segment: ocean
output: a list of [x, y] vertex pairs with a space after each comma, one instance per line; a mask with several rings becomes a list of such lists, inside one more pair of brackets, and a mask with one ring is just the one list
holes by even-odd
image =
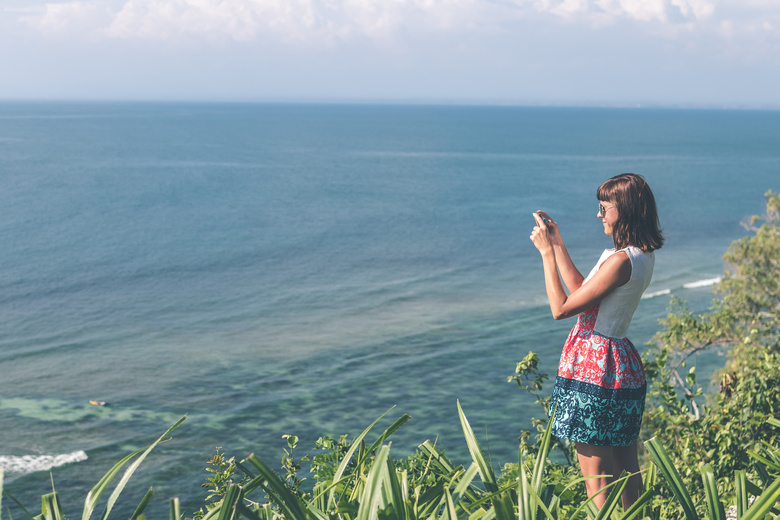
[[[0, 367], [1, 467], [5, 468], [5, 489], [34, 511], [53, 480], [68, 515], [78, 515], [87, 491], [122, 455], [151, 442], [185, 413], [188, 421], [148, 458], [124, 493], [118, 513], [128, 515], [151, 484], [156, 491], [149, 515], [165, 516], [169, 497], [178, 496], [187, 512], [203, 504], [206, 460], [219, 448], [240, 459], [253, 452], [275, 466], [281, 457], [285, 433], [301, 437], [296, 456], [309, 455], [318, 436], [356, 435], [392, 406], [376, 434], [404, 412], [413, 417], [391, 440], [393, 457], [405, 457], [426, 439], [436, 440], [458, 464], [469, 461], [455, 408], [458, 400], [496, 465], [517, 459], [517, 436], [544, 411], [507, 379], [528, 351], [538, 352], [551, 377], [572, 320], [554, 321], [547, 307], [539, 255], [529, 240], [533, 210], [544, 209], [558, 221], [576, 265], [586, 273], [610, 242], [597, 218], [596, 187], [609, 176], [628, 171], [645, 174], [657, 200], [667, 243], [657, 254], [654, 279], [632, 322], [629, 337], [644, 351], [675, 294], [696, 311], [707, 311], [728, 244], [748, 233], [739, 223], [763, 210], [766, 190], [780, 190], [780, 112], [765, 111], [462, 106], [5, 102], [0, 103]], [[724, 361], [718, 352], [697, 357], [701, 379]]]

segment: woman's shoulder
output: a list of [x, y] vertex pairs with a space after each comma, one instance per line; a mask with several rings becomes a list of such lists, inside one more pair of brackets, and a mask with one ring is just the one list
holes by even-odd
[[626, 253], [629, 257], [633, 258], [644, 257], [650, 258], [654, 257], [654, 251], [644, 251], [636, 246], [630, 245], [626, 247], [619, 250]]

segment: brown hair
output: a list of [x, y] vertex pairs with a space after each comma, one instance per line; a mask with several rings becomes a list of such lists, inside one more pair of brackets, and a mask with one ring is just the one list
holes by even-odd
[[632, 173], [625, 173], [613, 177], [604, 182], [597, 190], [597, 196], [598, 200], [612, 203], [618, 211], [618, 217], [614, 227], [612, 236], [616, 249], [622, 249], [631, 245], [635, 246], [645, 252], [653, 251], [662, 247], [664, 239], [660, 226], [654, 196], [643, 176]]

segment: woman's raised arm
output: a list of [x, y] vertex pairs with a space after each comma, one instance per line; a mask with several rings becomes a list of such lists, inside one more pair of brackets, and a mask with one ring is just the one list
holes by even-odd
[[546, 225], [555, 256], [556, 264], [565, 285], [569, 292], [577, 290], [582, 284], [584, 277], [574, 264], [570, 256], [560, 233], [559, 225], [545, 212], [540, 210], [535, 213], [541, 217], [544, 224]]
[[616, 253], [606, 260], [594, 276], [585, 284], [580, 283], [579, 287], [567, 295], [562, 284], [556, 255], [549, 231], [548, 223], [543, 222], [545, 218], [535, 213], [534, 217], [537, 222], [530, 237], [542, 256], [546, 290], [552, 314], [556, 320], [563, 319], [573, 316], [599, 302], [616, 288], [628, 282], [630, 278], [632, 269], [631, 262], [627, 254], [623, 252]]

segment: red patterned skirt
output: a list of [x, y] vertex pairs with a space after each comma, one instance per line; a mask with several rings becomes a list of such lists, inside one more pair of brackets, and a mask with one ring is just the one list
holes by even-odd
[[563, 348], [550, 407], [550, 415], [554, 413], [552, 433], [558, 437], [593, 445], [629, 446], [635, 443], [638, 437], [643, 413], [647, 386], [641, 358], [632, 343], [626, 338], [615, 338], [604, 336], [593, 330], [598, 313], [598, 305], [581, 312]]

